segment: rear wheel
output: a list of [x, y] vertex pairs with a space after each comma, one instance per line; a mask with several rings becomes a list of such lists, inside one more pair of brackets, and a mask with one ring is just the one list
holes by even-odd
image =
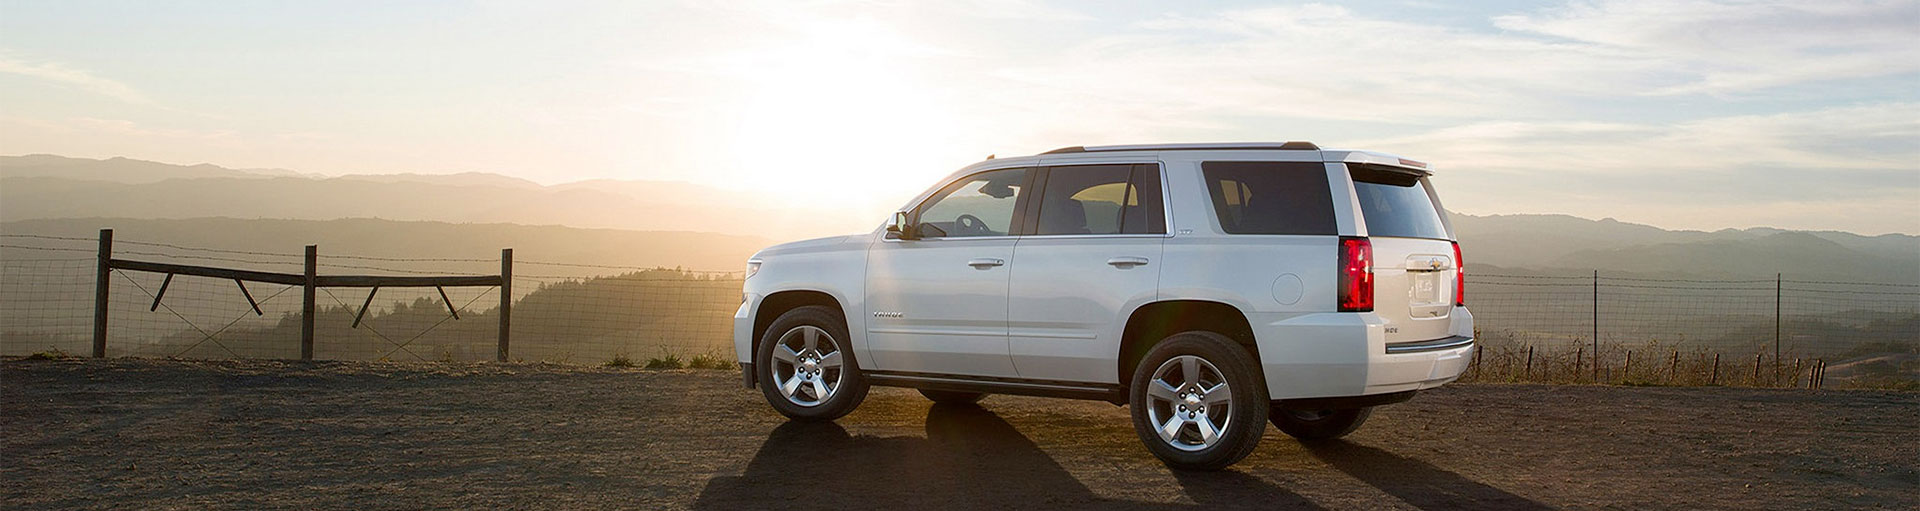
[[1343, 437], [1357, 430], [1371, 414], [1372, 407], [1335, 410], [1299, 410], [1274, 407], [1270, 414], [1271, 423], [1284, 432], [1301, 440], [1325, 440]]
[[853, 352], [848, 349], [846, 328], [837, 311], [823, 306], [808, 306], [794, 309], [782, 314], [769, 326], [756, 351], [755, 366], [761, 373], [758, 385], [773, 408], [790, 418], [798, 420], [830, 421], [850, 413], [866, 396], [868, 388]]
[[1263, 432], [1270, 404], [1265, 387], [1252, 356], [1245, 349], [1227, 337], [1211, 332], [1194, 331], [1172, 335], [1155, 346], [1135, 369], [1130, 391], [1130, 401], [1136, 433], [1152, 453], [1173, 469], [1216, 470], [1237, 462], [1253, 452]]
[[958, 404], [973, 404], [978, 402], [986, 396], [986, 393], [974, 392], [948, 391], [920, 389], [919, 393], [935, 403]]

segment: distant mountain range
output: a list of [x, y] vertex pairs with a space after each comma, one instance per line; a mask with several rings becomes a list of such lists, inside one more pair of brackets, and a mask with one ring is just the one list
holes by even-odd
[[1599, 221], [1562, 215], [1505, 215], [1477, 216], [1454, 213], [1452, 217], [1469, 264], [1505, 268], [1618, 271], [1649, 275], [1752, 278], [1784, 273], [1799, 279], [1815, 278], [1920, 283], [1920, 237], [1902, 234], [1868, 236], [1836, 231], [1790, 231], [1770, 228], [1730, 229], [1715, 231], [1676, 231], [1606, 219]]
[[[31, 155], [0, 157], [0, 218], [6, 231], [89, 236], [98, 227], [117, 227], [132, 238], [230, 248], [243, 247], [283, 252], [316, 242], [326, 251], [366, 255], [431, 256], [489, 252], [505, 246], [543, 253], [540, 258], [605, 264], [682, 266], [699, 269], [731, 269], [756, 248], [775, 242], [865, 230], [872, 220], [857, 212], [820, 207], [803, 210], [772, 207], [772, 197], [677, 182], [603, 180], [547, 185], [496, 174], [472, 173], [446, 175], [396, 174], [325, 177], [279, 169], [232, 169], [206, 164], [187, 166], [117, 158], [101, 160]], [[1790, 275], [1794, 278], [1920, 283], [1920, 237], [1902, 234], [1871, 236], [1831, 231], [1789, 231], [1766, 228], [1711, 231], [1673, 231], [1645, 225], [1553, 215], [1464, 215], [1452, 215], [1470, 266], [1486, 271], [1579, 272], [1594, 270], [1656, 276], [1718, 278]]]
[[768, 206], [783, 203], [771, 197], [680, 182], [593, 180], [549, 186], [498, 174], [468, 173], [445, 175], [397, 174], [325, 177], [282, 170], [231, 169], [205, 164], [185, 166], [119, 158], [100, 160], [43, 155], [0, 156], [0, 220], [100, 217], [178, 219], [216, 217], [323, 220], [345, 218], [549, 225], [655, 231], [747, 233], [774, 238], [801, 238], [841, 234], [877, 223], [880, 215], [835, 208], [829, 201], [805, 211]]

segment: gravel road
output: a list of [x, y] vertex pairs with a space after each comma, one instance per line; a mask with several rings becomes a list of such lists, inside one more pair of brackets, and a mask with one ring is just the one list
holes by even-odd
[[0, 504], [11, 509], [472, 509], [476, 508], [913, 509], [1729, 509], [1920, 508], [1920, 392], [1456, 384], [1380, 410], [1364, 428], [1344, 441], [1306, 446], [1270, 428], [1257, 453], [1225, 472], [1170, 472], [1141, 448], [1122, 408], [1102, 403], [996, 396], [975, 407], [934, 406], [911, 391], [878, 388], [858, 411], [834, 424], [787, 423], [739, 383], [736, 372], [620, 370], [537, 364], [401, 364], [346, 362], [89, 360], [0, 360]]

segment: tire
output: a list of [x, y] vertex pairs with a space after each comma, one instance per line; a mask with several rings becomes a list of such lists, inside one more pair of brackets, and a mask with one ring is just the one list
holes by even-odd
[[1282, 431], [1302, 441], [1330, 440], [1343, 437], [1357, 430], [1371, 414], [1372, 407], [1335, 410], [1294, 410], [1281, 408], [1276, 406], [1270, 412], [1271, 423]]
[[847, 329], [839, 313], [825, 306], [805, 306], [788, 311], [772, 322], [756, 347], [755, 364], [759, 386], [770, 405], [778, 412], [794, 420], [807, 421], [832, 421], [850, 413], [864, 400], [869, 388], [859, 368], [854, 352], [849, 349]]
[[920, 389], [919, 393], [928, 399], [936, 403], [951, 404], [975, 404], [982, 400], [988, 394], [977, 392], [948, 391]]
[[[1149, 451], [1171, 468], [1185, 470], [1217, 470], [1236, 463], [1252, 453], [1264, 432], [1271, 403], [1256, 362], [1248, 351], [1229, 338], [1213, 332], [1191, 331], [1169, 336], [1154, 346], [1134, 371], [1129, 392], [1134, 429]], [[1225, 398], [1218, 396], [1223, 389], [1229, 393]], [[1170, 428], [1174, 433], [1162, 436]]]

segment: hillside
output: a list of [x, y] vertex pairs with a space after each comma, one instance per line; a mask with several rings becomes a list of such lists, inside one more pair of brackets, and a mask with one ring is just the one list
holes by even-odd
[[[767, 243], [853, 232], [871, 227], [867, 215], [823, 204], [795, 210], [776, 198], [680, 182], [597, 179], [549, 186], [498, 174], [391, 174], [320, 177], [283, 170], [236, 170], [206, 164], [185, 166], [118, 158], [99, 160], [34, 155], [0, 157], [0, 221], [48, 220], [62, 231], [89, 234], [104, 222], [55, 220], [80, 218], [169, 219], [177, 223], [136, 224], [132, 219], [110, 222], [159, 230], [142, 238], [185, 237], [221, 246], [269, 239], [274, 250], [294, 250], [309, 241], [320, 241], [331, 251], [340, 239], [433, 239], [436, 234], [415, 226], [489, 225], [446, 238], [486, 240], [469, 245], [429, 245], [437, 250], [487, 251], [510, 243], [533, 250], [572, 250], [586, 260], [620, 259], [606, 254], [645, 254], [617, 264], [678, 265], [700, 268], [730, 268], [757, 246], [696, 236], [688, 232], [739, 233]], [[1833, 231], [1789, 231], [1767, 228], [1690, 231], [1561, 215], [1464, 215], [1452, 215], [1470, 263], [1492, 271], [1586, 272], [1594, 270], [1674, 277], [1747, 278], [1783, 273], [1799, 278], [1869, 281], [1920, 282], [1920, 237], [1903, 234], [1869, 236]], [[548, 245], [513, 242], [582, 227], [618, 239], [668, 240], [661, 232], [678, 232], [671, 254], [561, 235]], [[280, 220], [243, 221], [238, 218], [320, 220], [380, 218], [399, 222], [338, 224], [286, 232]], [[369, 245], [369, 249], [409, 255], [418, 251]], [[229, 231], [262, 233], [245, 239], [225, 239]]]
[[802, 209], [771, 206], [784, 203], [762, 195], [678, 182], [610, 180], [593, 180], [549, 186], [507, 176], [483, 173], [439, 175], [395, 174], [319, 177], [283, 171], [236, 170], [210, 165], [183, 166], [118, 158], [99, 160], [34, 155], [0, 157], [0, 220], [108, 217], [181, 219], [211, 217], [323, 220], [350, 218], [547, 225], [653, 231], [747, 232], [783, 241], [869, 230], [881, 215], [839, 207], [828, 201]]
[[1784, 273], [1802, 278], [1920, 283], [1920, 237], [1902, 234], [1871, 236], [1831, 231], [1790, 231], [1767, 228], [1707, 232], [1663, 229], [1608, 219], [1592, 220], [1562, 215], [1505, 215], [1477, 216], [1454, 213], [1452, 218], [1470, 264], [1510, 269], [1600, 271], [1711, 278], [1752, 277]]
[[118, 157], [101, 160], [63, 157], [55, 155], [35, 154], [20, 156], [0, 156], [0, 177], [55, 177], [79, 180], [93, 180], [135, 184], [156, 182], [171, 179], [208, 178], [212, 177], [249, 178], [285, 176], [301, 176], [297, 172], [281, 169], [231, 169], [210, 164], [177, 165]]

